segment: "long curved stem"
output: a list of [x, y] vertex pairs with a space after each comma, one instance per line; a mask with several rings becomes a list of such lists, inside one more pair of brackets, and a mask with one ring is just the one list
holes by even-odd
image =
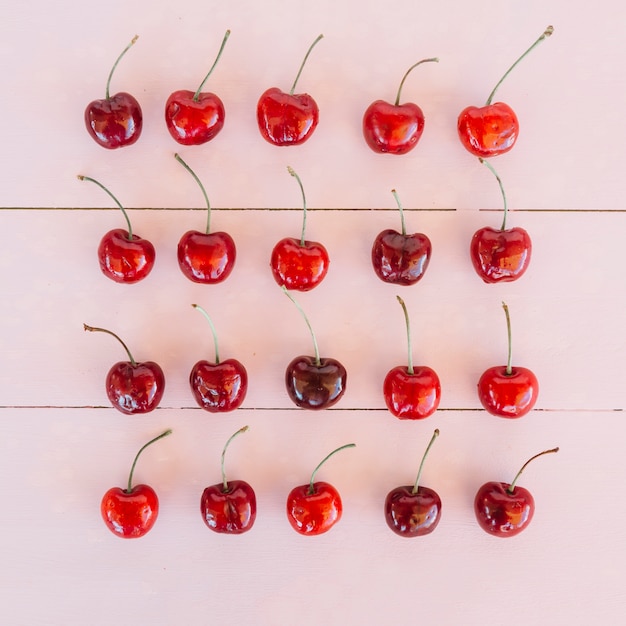
[[480, 157], [479, 156], [479, 161], [487, 167], [495, 176], [500, 188], [501, 193], [503, 200], [503, 220], [500, 229], [502, 231], [506, 229], [506, 225], [508, 213], [508, 206], [506, 194], [500, 177], [496, 171], [490, 163], [486, 160]]
[[129, 349], [125, 343], [118, 335], [111, 331], [107, 329], [97, 327], [93, 327], [86, 324], [83, 324], [85, 331], [96, 332], [102, 332], [110, 335], [114, 337], [122, 345], [126, 352], [128, 356], [130, 363], [134, 368], [137, 364], [132, 355]]
[[514, 479], [508, 488], [506, 493], [513, 494], [516, 483], [518, 479], [527, 466], [534, 460], [539, 457], [551, 453], [555, 453], [559, 451], [559, 446], [554, 448], [550, 449], [539, 453], [530, 458], [521, 468], [516, 475]]
[[301, 234], [300, 245], [303, 246], [305, 245], [306, 219], [307, 219], [307, 205], [306, 198], [304, 190], [303, 185], [300, 178], [296, 172], [289, 166], [287, 168], [291, 176], [295, 177], [299, 185], [301, 192], [302, 196], [303, 208], [303, 217]]
[[210, 233], [211, 216], [211, 207], [208, 196], [204, 187], [198, 176], [196, 174], [186, 162], [182, 159], [178, 153], [175, 153], [174, 157], [191, 175], [197, 183], [200, 188], [205, 200], [207, 207], [207, 220], [205, 233], [208, 234]]
[[439, 435], [439, 430], [435, 429], [431, 439], [424, 453], [420, 464], [415, 482], [411, 493], [414, 495], [418, 493], [419, 484], [425, 460], [435, 440]]
[[198, 101], [202, 89], [215, 68], [221, 56], [224, 49], [226, 43], [230, 35], [231, 31], [227, 30], [224, 36], [221, 46], [219, 50], [216, 58], [213, 64], [208, 72], [197, 89], [192, 99], [194, 102]]
[[88, 181], [96, 184], [108, 194], [114, 201], [120, 209], [123, 214], [127, 224], [128, 235], [128, 239], [130, 242], [133, 238], [133, 235], [131, 223], [127, 213], [125, 209], [114, 195], [102, 184], [98, 181], [88, 176], [78, 175], [77, 178], [82, 181]]
[[126, 493], [132, 493], [132, 480], [136, 464], [142, 452], [149, 446], [159, 440], [171, 434], [173, 430], [169, 429], [159, 435], [142, 446], [138, 452], [133, 462], [129, 475]]
[[401, 233], [404, 237], [406, 234], [406, 226], [404, 212], [403, 208], [398, 195], [395, 189], [391, 191], [395, 199], [400, 213], [401, 223]]
[[304, 311], [300, 305], [294, 297], [289, 292], [283, 284], [282, 289], [285, 294], [294, 304], [301, 314], [305, 321], [307, 325], [311, 335], [313, 341], [315, 358], [315, 363], [318, 367], [321, 363], [320, 354], [319, 352], [317, 340], [314, 332], [309, 320]]
[[323, 38], [323, 34], [320, 34], [311, 45], [308, 50], [302, 62], [298, 72], [289, 93], [290, 95], [294, 94], [296, 86], [304, 67], [309, 56], [311, 52], [317, 43]]
[[229, 490], [228, 483], [226, 479], [225, 468], [225, 457], [226, 451], [232, 440], [237, 436], [249, 430], [249, 426], [246, 425], [234, 433], [227, 441], [223, 449], [221, 457], [221, 467], [222, 485], [222, 489], [223, 493], [227, 493]]
[[105, 96], [106, 100], [110, 100], [110, 83], [115, 70], [118, 64], [126, 53], [134, 44], [138, 38], [138, 35], [136, 35], [117, 58], [109, 73], [106, 85]]
[[410, 322], [408, 313], [407, 308], [404, 301], [400, 296], [396, 296], [396, 297], [402, 308], [404, 313], [406, 328], [407, 335], [408, 355], [408, 365], [407, 370], [410, 375], [414, 374], [413, 360], [412, 353], [412, 346], [411, 333]]
[[314, 484], [315, 477], [319, 469], [335, 454], [340, 451], [349, 448], [357, 447], [355, 443], [349, 443], [351, 444], [346, 444], [334, 450], [325, 457], [317, 466], [313, 471], [311, 477], [308, 491], [308, 495], [312, 495], [315, 493]]
[[192, 304], [192, 308], [193, 307], [202, 313], [207, 320], [211, 329], [213, 337], [214, 343], [215, 361], [216, 365], [220, 363], [217, 334], [215, 327], [211, 318], [207, 312], [200, 305], [196, 304]]
[[418, 66], [424, 63], [429, 62], [439, 62], [439, 58], [433, 57], [435, 58], [430, 58], [424, 59], [416, 63], [409, 68], [404, 75], [400, 83], [397, 93], [394, 105], [397, 106], [400, 104], [401, 92], [406, 79], [411, 71]]
[[504, 310], [506, 319], [507, 332], [508, 346], [508, 353], [506, 369], [506, 375], [509, 376], [512, 374], [512, 341], [511, 324], [509, 311], [508, 307], [506, 303], [502, 302], [502, 306]]

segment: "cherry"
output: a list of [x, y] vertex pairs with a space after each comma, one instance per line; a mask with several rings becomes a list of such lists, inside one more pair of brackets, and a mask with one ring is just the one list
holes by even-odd
[[401, 222], [401, 234], [392, 229], [387, 229], [378, 234], [373, 244], [371, 253], [372, 265], [377, 276], [386, 283], [406, 286], [414, 284], [422, 278], [428, 266], [432, 250], [431, 242], [426, 235], [421, 233], [407, 234], [405, 221], [404, 212], [396, 191], [392, 190], [400, 212]]
[[166, 101], [165, 110], [165, 118], [167, 129], [174, 140], [183, 145], [201, 145], [212, 139], [222, 130], [225, 120], [225, 111], [223, 103], [216, 94], [201, 91], [218, 63], [231, 31], [227, 30], [214, 63], [196, 91], [180, 90], [173, 92]]
[[374, 101], [365, 111], [362, 124], [363, 134], [367, 144], [374, 152], [400, 155], [405, 154], [414, 148], [422, 135], [425, 121], [423, 111], [416, 103], [408, 102], [400, 105], [401, 92], [406, 78], [413, 69], [426, 62], [438, 62], [439, 58], [428, 58], [420, 61], [411, 66], [406, 72], [400, 83], [394, 104], [381, 100]]
[[305, 313], [297, 301], [283, 286], [283, 291], [292, 301], [300, 312], [308, 327], [313, 341], [314, 349], [314, 356], [301, 355], [293, 359], [286, 368], [285, 378], [287, 393], [297, 407], [315, 410], [328, 408], [336, 404], [343, 395], [346, 387], [347, 373], [345, 367], [338, 361], [332, 358], [321, 358], [319, 352], [317, 341], [311, 325]]
[[101, 146], [108, 149], [114, 149], [134, 144], [141, 135], [143, 121], [142, 110], [137, 100], [127, 92], [120, 92], [110, 97], [110, 83], [114, 72], [121, 59], [136, 41], [139, 36], [135, 36], [119, 56], [115, 62], [109, 74], [106, 85], [105, 98], [92, 101], [85, 109], [84, 117], [87, 130], [91, 137]]
[[486, 532], [494, 536], [503, 538], [515, 536], [525, 529], [533, 518], [535, 507], [534, 499], [528, 490], [522, 487], [516, 486], [518, 478], [531, 461], [546, 454], [558, 452], [560, 448], [556, 447], [535, 455], [528, 460], [519, 471], [511, 484], [500, 482], [487, 482], [477, 491], [474, 502], [474, 512], [479, 525]]
[[549, 25], [542, 34], [515, 62], [506, 72], [495, 86], [483, 107], [468, 106], [459, 114], [457, 128], [459, 137], [464, 147], [472, 154], [479, 157], [493, 157], [510, 151], [517, 140], [519, 132], [519, 123], [516, 115], [509, 105], [501, 102], [492, 103], [495, 94], [500, 85], [521, 60], [541, 42], [552, 34], [554, 29]]
[[141, 537], [151, 530], [157, 519], [159, 511], [159, 501], [156, 493], [153, 488], [145, 484], [132, 486], [132, 479], [137, 461], [143, 450], [157, 441], [171, 434], [172, 430], [167, 430], [147, 443], [139, 450], [132, 464], [126, 489], [115, 487], [108, 490], [103, 496], [100, 509], [103, 520], [111, 532], [118, 537], [128, 539]]
[[485, 410], [493, 415], [505, 418], [519, 418], [530, 412], [536, 402], [539, 390], [537, 378], [532, 371], [525, 367], [512, 367], [511, 327], [509, 310], [506, 304], [502, 303], [506, 318], [508, 341], [508, 358], [506, 366], [497, 366], [487, 369], [480, 378], [477, 386], [479, 399]]
[[292, 146], [301, 144], [309, 138], [317, 126], [319, 119], [319, 108], [314, 99], [308, 93], [294, 94], [296, 86], [306, 62], [314, 46], [324, 37], [320, 34], [310, 46], [299, 69], [290, 91], [286, 93], [275, 87], [267, 89], [260, 97], [257, 104], [257, 120], [260, 132], [263, 138], [270, 143], [277, 146]]
[[88, 326], [84, 324], [84, 331], [107, 333], [118, 340], [126, 352], [129, 360], [115, 363], [110, 369], [105, 380], [106, 393], [113, 407], [127, 415], [148, 413], [158, 406], [163, 396], [165, 385], [165, 379], [163, 371], [159, 365], [153, 361], [141, 362], [135, 361], [129, 349], [119, 336], [107, 329]]
[[213, 322], [206, 311], [200, 305], [195, 304], [191, 305], [202, 313], [208, 321], [213, 335], [215, 351], [215, 361], [199, 360], [192, 368], [189, 380], [191, 389], [194, 397], [199, 406], [209, 412], [218, 413], [232, 411], [239, 408], [246, 396], [248, 384], [248, 376], [245, 368], [237, 359], [228, 359], [224, 361], [220, 361], [218, 348], [217, 335]]
[[95, 183], [111, 197], [121, 210], [127, 223], [127, 230], [121, 229], [114, 229], [106, 233], [101, 240], [98, 249], [98, 256], [100, 268], [104, 275], [116, 282], [129, 284], [138, 282], [146, 277], [152, 271], [156, 256], [155, 248], [151, 242], [133, 233], [129, 217], [125, 209], [113, 194], [97, 180], [86, 176], [79, 175], [77, 179]]
[[356, 444], [352, 443], [339, 447], [325, 457], [314, 470], [309, 483], [298, 486], [291, 490], [287, 499], [287, 517], [292, 528], [297, 532], [303, 535], [310, 536], [320, 535], [330, 530], [341, 518], [343, 510], [342, 500], [337, 489], [327, 482], [319, 481], [315, 482], [315, 476], [322, 465], [336, 453], [347, 448], [354, 448]]
[[240, 434], [247, 431], [250, 427], [244, 426], [233, 434], [227, 441], [223, 449], [221, 459], [221, 466], [222, 482], [206, 487], [201, 495], [200, 508], [202, 518], [208, 527], [215, 532], [231, 534], [241, 534], [250, 530], [255, 522], [257, 509], [255, 492], [247, 482], [241, 480], [227, 481], [224, 468], [224, 463], [226, 451], [231, 441]]
[[387, 524], [392, 531], [401, 536], [407, 538], [427, 535], [434, 531], [440, 521], [442, 505], [439, 495], [432, 489], [419, 485], [424, 462], [429, 451], [440, 431], [436, 428], [422, 458], [414, 485], [397, 487], [389, 492], [385, 500], [384, 511]]
[[502, 195], [504, 206], [504, 211], [502, 224], [499, 230], [489, 227], [480, 228], [473, 236], [470, 245], [470, 256], [475, 270], [485, 283], [511, 282], [520, 278], [526, 271], [530, 263], [532, 248], [532, 244], [529, 234], [522, 228], [518, 227], [507, 229], [506, 224], [508, 209], [506, 195], [500, 178], [496, 171], [488, 162], [481, 158], [480, 162], [489, 168], [497, 179]]
[[283, 238], [273, 248], [270, 260], [270, 265], [274, 278], [278, 284], [291, 290], [308, 291], [317, 286], [327, 274], [329, 266], [329, 256], [327, 250], [321, 243], [305, 239], [307, 211], [306, 198], [301, 180], [297, 173], [291, 167], [287, 167], [289, 173], [296, 178], [301, 190], [303, 205], [303, 218], [301, 235], [300, 239], [292, 238]]
[[236, 246], [231, 236], [225, 232], [210, 232], [211, 224], [211, 207], [204, 187], [195, 173], [179, 155], [175, 153], [176, 160], [190, 173], [201, 189], [207, 205], [207, 220], [205, 232], [194, 230], [187, 231], [181, 238], [178, 244], [177, 253], [179, 267], [185, 276], [193, 282], [207, 284], [217, 284], [226, 279], [231, 273], [234, 267], [236, 259]]
[[433, 414], [439, 406], [441, 394], [441, 387], [439, 378], [435, 371], [429, 367], [423, 366], [413, 367], [410, 324], [406, 306], [402, 298], [396, 296], [404, 312], [407, 332], [408, 354], [408, 366], [398, 366], [391, 369], [386, 375], [383, 385], [383, 393], [387, 407], [392, 414], [400, 419], [408, 419], [412, 420], [423, 419]]

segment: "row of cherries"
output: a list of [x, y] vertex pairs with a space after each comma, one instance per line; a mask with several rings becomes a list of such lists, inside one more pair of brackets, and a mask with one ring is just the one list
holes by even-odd
[[[528, 490], [516, 485], [519, 477], [530, 462], [540, 456], [559, 451], [558, 446], [534, 455], [521, 468], [511, 483], [492, 481], [482, 484], [474, 497], [474, 512], [479, 526], [493, 537], [513, 537], [525, 529], [532, 519], [535, 508], [534, 498]], [[221, 482], [206, 487], [202, 493], [200, 503], [201, 516], [208, 528], [218, 533], [241, 534], [250, 530], [255, 523], [257, 511], [256, 495], [250, 484], [242, 480], [227, 480], [224, 465], [226, 451], [233, 438], [249, 429], [245, 426], [233, 434], [225, 444], [221, 458]], [[101, 515], [107, 527], [119, 538], [138, 538], [144, 536], [155, 525], [159, 510], [159, 499], [153, 488], [146, 484], [133, 485], [133, 474], [138, 458], [144, 449], [172, 432], [168, 429], [143, 446], [137, 454], [131, 467], [126, 488], [114, 487], [106, 492], [101, 501]], [[428, 535], [434, 531], [441, 518], [442, 503], [437, 491], [419, 484], [425, 459], [439, 432], [436, 428], [422, 458], [414, 484], [400, 486], [388, 492], [384, 504], [384, 515], [387, 525], [397, 535], [408, 538]], [[343, 506], [339, 491], [328, 482], [315, 480], [318, 471], [325, 462], [337, 452], [356, 446], [351, 443], [337, 448], [325, 457], [312, 472], [310, 481], [291, 490], [287, 498], [286, 507], [287, 518], [292, 528], [301, 535], [314, 536], [327, 532], [342, 518]]]

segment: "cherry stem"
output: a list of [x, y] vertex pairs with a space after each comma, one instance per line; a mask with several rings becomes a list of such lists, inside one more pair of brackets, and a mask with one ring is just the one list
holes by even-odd
[[435, 429], [431, 439], [424, 453], [419, 467], [417, 476], [411, 493], [414, 495], [418, 493], [418, 487], [421, 476], [424, 463], [427, 456], [435, 440], [439, 435], [439, 429]]
[[439, 58], [433, 57], [435, 58], [430, 58], [424, 59], [418, 62], [413, 65], [407, 70], [400, 83], [394, 105], [398, 106], [400, 103], [401, 92], [406, 79], [411, 71], [418, 66], [424, 63], [429, 62], [439, 62]]
[[86, 324], [83, 324], [85, 331], [96, 332], [101, 332], [106, 333], [112, 336], [118, 340], [125, 350], [128, 356], [130, 363], [134, 368], [137, 364], [132, 355], [129, 349], [125, 343], [118, 335], [111, 331], [103, 328], [95, 327], [90, 326]]
[[200, 305], [196, 304], [192, 304], [192, 308], [193, 307], [202, 313], [207, 320], [211, 329], [214, 341], [215, 361], [216, 365], [220, 363], [218, 347], [218, 342], [216, 330], [212, 320], [208, 313]]
[[320, 34], [311, 45], [308, 50], [304, 58], [294, 81], [289, 93], [291, 95], [293, 95], [298, 81], [308, 58], [311, 52], [317, 43], [323, 38], [323, 34]]
[[405, 319], [407, 335], [408, 353], [408, 365], [407, 370], [410, 375], [414, 374], [413, 360], [412, 355], [412, 346], [411, 333], [410, 322], [408, 313], [407, 308], [404, 301], [400, 296], [396, 296], [397, 299], [401, 306], [403, 310]]
[[303, 186], [300, 178], [296, 172], [289, 166], [287, 168], [290, 175], [296, 178], [301, 190], [303, 206], [303, 218], [300, 245], [302, 248], [305, 244], [306, 218], [307, 218], [307, 207], [306, 198]]
[[232, 440], [239, 435], [249, 430], [249, 426], [246, 425], [234, 433], [227, 441], [223, 449], [221, 457], [221, 471], [223, 487], [222, 489], [223, 493], [228, 493], [229, 489], [224, 467], [225, 465], [225, 457], [226, 451]]
[[517, 59], [505, 73], [493, 89], [486, 102], [486, 105], [490, 105], [498, 88], [515, 67], [540, 43], [549, 36], [551, 36], [554, 30], [552, 26], [548, 26], [538, 39]]
[[308, 491], [308, 495], [312, 495], [315, 493], [314, 482], [315, 477], [319, 469], [334, 455], [338, 452], [345, 449], [350, 448], [356, 447], [356, 444], [350, 443], [351, 444], [346, 444], [334, 450], [325, 457], [317, 466], [313, 471], [311, 477]]
[[508, 354], [506, 370], [506, 375], [509, 376], [512, 374], [512, 339], [511, 326], [510, 315], [508, 307], [506, 303], [502, 302], [502, 306], [504, 310], [506, 319], [507, 330], [508, 346]]
[[205, 233], [210, 234], [211, 208], [207, 193], [202, 183], [199, 178], [196, 174], [186, 162], [182, 159], [178, 153], [175, 153], [174, 157], [191, 175], [197, 183], [201, 190], [205, 200], [207, 207], [207, 221]]
[[531, 457], [521, 468], [510, 485], [507, 489], [507, 494], [514, 494], [515, 485], [518, 479], [527, 466], [534, 460], [539, 457], [547, 454], [559, 452], [559, 446], [551, 449], [541, 452]]
[[106, 85], [106, 89], [105, 96], [106, 100], [110, 100], [110, 83], [114, 72], [118, 64], [126, 53], [134, 44], [138, 38], [137, 34], [126, 47], [118, 57], [113, 66], [109, 74]]
[[400, 212], [401, 224], [401, 232], [404, 237], [406, 234], [406, 226], [404, 212], [403, 208], [398, 195], [394, 188], [391, 192], [395, 199]]
[[283, 284], [282, 289], [285, 294], [294, 304], [301, 314], [305, 321], [307, 325], [311, 335], [313, 341], [315, 357], [315, 365], [317, 366], [321, 365], [321, 361], [316, 337], [312, 327], [304, 311], [292, 294], [290, 294], [286, 287]]
[[168, 429], [142, 446], [138, 452], [134, 460], [130, 470], [126, 492], [129, 495], [132, 491], [132, 480], [136, 464], [142, 452], [149, 446], [159, 440], [171, 434], [173, 430]]
[[496, 171], [490, 163], [486, 160], [480, 157], [479, 156], [479, 161], [489, 169], [493, 174], [495, 176], [500, 188], [501, 193], [503, 200], [503, 209], [504, 207], [503, 219], [500, 230], [504, 231], [506, 228], [506, 224], [508, 212], [508, 206], [506, 194], [500, 177]]
[[217, 64], [221, 56], [224, 49], [226, 43], [230, 35], [231, 31], [227, 30], [224, 36], [221, 46], [219, 50], [216, 58], [212, 66], [197, 89], [192, 99], [195, 102], [197, 102], [201, 93], [201, 91]]
[[108, 194], [114, 201], [122, 212], [126, 221], [127, 225], [128, 235], [128, 239], [130, 242], [133, 238], [133, 235], [131, 223], [127, 213], [125, 209], [116, 197], [102, 184], [98, 181], [90, 177], [78, 175], [78, 179], [82, 181], [88, 181], [96, 184]]

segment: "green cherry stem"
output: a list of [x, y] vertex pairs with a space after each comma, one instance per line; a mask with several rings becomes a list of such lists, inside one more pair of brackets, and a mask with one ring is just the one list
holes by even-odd
[[416, 63], [409, 68], [404, 75], [400, 83], [394, 105], [397, 106], [400, 104], [401, 92], [404, 84], [410, 72], [415, 68], [420, 65], [424, 63], [431, 62], [439, 62], [439, 58], [433, 57], [435, 58], [430, 58], [424, 59]]
[[479, 156], [479, 161], [489, 169], [493, 174], [495, 176], [500, 188], [501, 193], [503, 200], [503, 209], [504, 207], [503, 219], [500, 230], [504, 231], [506, 228], [506, 224], [508, 212], [508, 206], [506, 194], [500, 177], [496, 171], [490, 163], [486, 160], [480, 157]]
[[311, 335], [313, 341], [315, 358], [315, 363], [318, 367], [321, 363], [320, 354], [319, 352], [317, 340], [314, 332], [309, 320], [301, 306], [294, 297], [286, 288], [283, 284], [282, 289], [285, 294], [294, 304], [304, 319], [307, 325]]
[[133, 238], [133, 235], [131, 223], [127, 213], [125, 209], [119, 201], [103, 184], [96, 180], [88, 176], [78, 175], [77, 178], [82, 181], [88, 181], [96, 184], [108, 194], [114, 201], [123, 213], [125, 219], [127, 224], [128, 235], [128, 239], [130, 242]]
[[435, 440], [439, 435], [439, 430], [435, 429], [431, 439], [424, 453], [419, 467], [417, 476], [411, 493], [414, 495], [418, 493], [419, 484], [425, 460]]
[[220, 363], [220, 359], [219, 355], [217, 333], [214, 324], [211, 318], [207, 312], [200, 305], [196, 304], [192, 304], [192, 308], [193, 307], [202, 313], [208, 322], [212, 333], [214, 342], [215, 361], [216, 365]]
[[485, 105], [490, 105], [498, 88], [515, 67], [539, 44], [553, 33], [554, 29], [552, 26], [548, 26], [536, 41], [521, 55], [505, 73], [495, 86], [492, 91], [487, 100]]
[[138, 38], [137, 34], [126, 47], [118, 57], [115, 62], [111, 69], [107, 80], [106, 87], [105, 96], [106, 100], [110, 100], [110, 84], [113, 75], [117, 66], [122, 58], [135, 43]]
[[243, 433], [249, 430], [249, 426], [246, 425], [237, 431], [229, 438], [224, 446], [221, 457], [221, 462], [222, 488], [222, 492], [227, 494], [229, 490], [230, 491], [226, 477], [225, 470], [225, 456], [227, 449], [234, 438]]
[[304, 246], [305, 244], [306, 218], [307, 220], [307, 205], [306, 198], [304, 190], [303, 185], [300, 178], [296, 172], [289, 165], [287, 168], [290, 175], [296, 178], [301, 191], [302, 196], [303, 208], [303, 217], [302, 228], [301, 233], [300, 246]]
[[111, 331], [103, 328], [95, 327], [90, 326], [86, 324], [83, 324], [84, 330], [91, 332], [102, 332], [110, 335], [114, 337], [122, 345], [128, 356], [130, 363], [134, 368], [137, 364], [132, 355], [129, 349], [125, 343], [118, 335]]
[[334, 455], [338, 452], [348, 448], [356, 447], [356, 444], [350, 443], [351, 444], [346, 444], [334, 450], [325, 457], [317, 466], [313, 471], [311, 477], [308, 491], [308, 495], [313, 495], [315, 492], [314, 483], [315, 477], [319, 469]]
[[408, 352], [408, 365], [407, 370], [410, 375], [414, 374], [413, 360], [412, 353], [412, 346], [411, 333], [410, 322], [408, 313], [406, 305], [404, 301], [400, 296], [396, 296], [396, 297], [402, 308], [404, 315], [405, 319], [407, 336]]
[[174, 156], [177, 161], [188, 171], [197, 183], [200, 188], [205, 200], [207, 207], [207, 220], [205, 234], [210, 234], [211, 214], [211, 208], [208, 196], [204, 187], [198, 176], [196, 174], [191, 168], [182, 158], [178, 153], [175, 153]]
[[507, 332], [508, 344], [508, 353], [506, 369], [506, 375], [509, 376], [512, 374], [512, 340], [511, 325], [509, 309], [506, 303], [502, 302], [502, 306], [504, 310], [506, 319]]
[[525, 469], [532, 461], [541, 456], [552, 453], [555, 453], [559, 451], [559, 446], [551, 449], [541, 452], [531, 457], [521, 468], [510, 485], [507, 489], [507, 493], [512, 494], [514, 493], [515, 486], [520, 476]]
[[311, 52], [317, 43], [323, 38], [323, 34], [320, 34], [311, 45], [308, 50], [304, 58], [294, 81], [289, 93], [290, 95], [294, 94], [296, 86], [304, 67]]
[[398, 195], [394, 188], [391, 192], [395, 199], [400, 213], [401, 223], [401, 233], [404, 237], [406, 234], [406, 226], [404, 212], [403, 208]]
[[132, 480], [136, 464], [141, 454], [146, 448], [154, 443], [159, 440], [171, 434], [173, 430], [168, 429], [142, 446], [136, 455], [130, 470], [126, 492], [129, 495], [132, 491]]
[[227, 30], [224, 36], [221, 46], [219, 50], [216, 58], [213, 64], [208, 72], [197, 89], [192, 99], [194, 102], [198, 102], [200, 94], [205, 84], [215, 68], [221, 56], [227, 41], [230, 35], [231, 31]]

